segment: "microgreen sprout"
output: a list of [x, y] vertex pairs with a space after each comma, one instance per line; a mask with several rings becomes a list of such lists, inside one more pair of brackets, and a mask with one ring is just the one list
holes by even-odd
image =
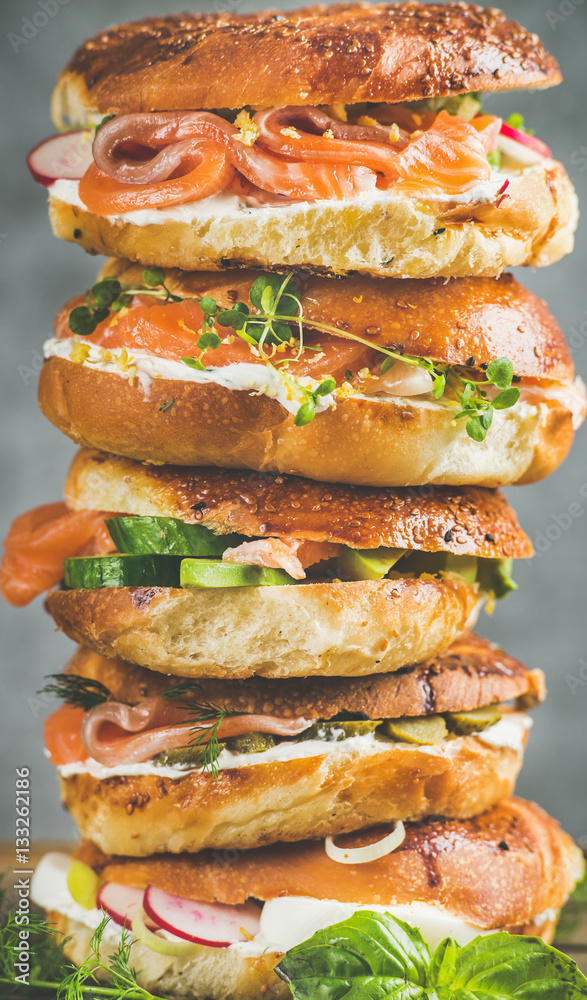
[[[313, 387], [295, 377], [295, 364], [307, 350], [320, 352], [321, 348], [304, 344], [304, 327], [309, 326], [315, 332], [351, 340], [384, 355], [380, 371], [384, 376], [397, 361], [423, 369], [430, 375], [432, 393], [435, 399], [456, 403], [459, 408], [453, 420], [466, 420], [466, 432], [476, 443], [484, 440], [491, 425], [494, 411], [513, 407], [520, 397], [520, 390], [511, 384], [515, 379], [511, 361], [505, 357], [490, 361], [482, 378], [475, 378], [473, 372], [462, 373], [463, 367], [414, 356], [379, 345], [335, 326], [305, 317], [299, 291], [291, 273], [285, 276], [262, 274], [255, 279], [249, 291], [249, 304], [239, 301], [229, 308], [222, 308], [213, 296], [184, 297], [199, 304], [202, 316], [200, 333], [195, 342], [200, 354], [182, 357], [183, 363], [195, 370], [206, 371], [207, 356], [225, 341], [217, 329], [230, 329], [247, 344], [262, 362], [273, 370], [299, 403], [294, 419], [297, 427], [312, 422], [322, 398], [333, 395], [339, 387], [334, 378], [328, 376]], [[144, 288], [124, 288], [116, 278], [105, 278], [86, 294], [86, 306], [79, 306], [70, 313], [69, 324], [73, 333], [88, 337], [111, 311], [118, 311], [129, 304], [134, 295], [151, 295], [164, 303], [184, 301], [183, 297], [172, 292], [166, 283], [165, 270], [159, 267], [147, 267], [142, 272]], [[344, 372], [344, 381], [353, 382], [353, 373], [350, 369]], [[498, 394], [492, 394], [492, 387], [499, 389]]]

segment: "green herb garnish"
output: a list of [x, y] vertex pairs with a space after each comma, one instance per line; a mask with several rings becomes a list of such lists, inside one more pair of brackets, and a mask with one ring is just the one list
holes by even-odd
[[218, 781], [218, 770], [217, 761], [222, 750], [218, 738], [218, 734], [220, 727], [226, 718], [233, 717], [243, 714], [241, 710], [230, 710], [223, 706], [219, 706], [207, 701], [197, 702], [189, 702], [185, 707], [189, 716], [188, 721], [192, 727], [194, 734], [188, 745], [203, 747], [204, 753], [201, 767], [203, 771], [210, 771], [215, 780]]
[[587, 980], [572, 960], [537, 938], [503, 932], [478, 937], [463, 948], [450, 938], [444, 939], [432, 954], [418, 929], [386, 913], [381, 914], [366, 910], [357, 912], [347, 920], [315, 933], [312, 938], [287, 952], [275, 970], [289, 987], [296, 1000], [445, 1000], [572, 1000], [587, 997]]
[[[14, 907], [0, 922], [0, 979], [2, 1000], [25, 1000], [33, 995], [36, 1000], [99, 1000], [109, 998], [113, 1000], [163, 1000], [138, 985], [136, 970], [130, 966], [130, 950], [134, 942], [126, 929], [121, 930], [121, 941], [106, 963], [100, 957], [100, 948], [106, 926], [110, 923], [110, 918], [105, 916], [91, 938], [89, 958], [78, 968], [64, 958], [63, 950], [66, 940], [40, 915], [34, 912], [28, 913], [26, 926], [23, 921], [22, 912]], [[24, 927], [30, 932], [29, 942], [30, 968], [26, 983], [17, 979], [18, 972], [14, 967]], [[6, 902], [0, 893], [0, 904]]]
[[[224, 340], [217, 332], [217, 327], [232, 329], [283, 382], [300, 403], [293, 421], [298, 427], [312, 422], [321, 398], [331, 395], [339, 386], [330, 376], [314, 387], [296, 378], [289, 370], [301, 357], [305, 350], [320, 350], [304, 344], [304, 316], [299, 292], [291, 273], [284, 277], [272, 274], [259, 275], [249, 290], [250, 306], [240, 301], [229, 309], [221, 309], [214, 297], [188, 298], [198, 303], [203, 314], [202, 331], [195, 344], [201, 351], [197, 357], [185, 356], [180, 359], [190, 368], [206, 371], [203, 359], [207, 352], [216, 350]], [[438, 400], [448, 394], [460, 407], [453, 419], [466, 419], [466, 431], [469, 437], [478, 442], [484, 441], [495, 410], [513, 407], [520, 397], [520, 390], [512, 385], [514, 375], [512, 362], [505, 357], [494, 360], [487, 367], [484, 380], [461, 374], [463, 366], [450, 365], [388, 349], [325, 323], [309, 320], [308, 324], [316, 331], [352, 340], [385, 355], [380, 374], [385, 374], [398, 361], [423, 369], [431, 376], [433, 396]], [[86, 295], [87, 305], [75, 308], [70, 314], [69, 325], [73, 333], [88, 337], [111, 310], [116, 311], [128, 305], [135, 294], [150, 295], [165, 301], [185, 301], [169, 289], [165, 282], [165, 271], [158, 267], [150, 267], [143, 270], [143, 280], [148, 289], [124, 289], [116, 279], [107, 278], [95, 285]], [[488, 399], [488, 390], [493, 385], [501, 391], [492, 399]], [[294, 349], [294, 357], [278, 357], [287, 347]], [[352, 381], [352, 372], [345, 371], [345, 381]]]
[[78, 675], [62, 673], [58, 674], [48, 675], [46, 679], [53, 682], [45, 685], [36, 694], [51, 694], [62, 699], [68, 704], [89, 711], [93, 708], [111, 699], [112, 695], [110, 690], [99, 681]]

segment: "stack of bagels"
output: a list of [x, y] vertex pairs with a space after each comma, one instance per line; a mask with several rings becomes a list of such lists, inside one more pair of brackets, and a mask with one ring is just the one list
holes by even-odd
[[536, 37], [498, 11], [466, 4], [335, 4], [285, 13], [174, 15], [113, 27], [81, 45], [59, 77], [51, 107], [60, 133], [33, 149], [28, 162], [35, 179], [47, 187], [54, 235], [107, 257], [94, 286], [63, 306], [47, 344], [38, 397], [45, 417], [79, 446], [67, 476], [63, 500], [18, 516], [6, 538], [1, 591], [16, 606], [45, 593], [48, 613], [78, 645], [64, 671], [47, 682], [61, 702], [46, 720], [46, 751], [82, 840], [74, 855], [48, 854], [35, 872], [34, 897], [65, 937], [65, 956], [81, 966], [96, 947], [105, 965], [132, 934], [131, 960], [140, 988], [158, 997], [233, 1000], [329, 994], [296, 992], [293, 955], [319, 933], [322, 944], [341, 941], [339, 925], [366, 913], [420, 935], [431, 950], [449, 936], [460, 946], [500, 931], [552, 941], [558, 915], [583, 870], [582, 854], [552, 817], [513, 795], [536, 707], [545, 697], [545, 678], [472, 631], [480, 613], [515, 590], [515, 560], [532, 556], [532, 546], [498, 487], [539, 481], [561, 464], [585, 415], [585, 392], [560, 329], [546, 306], [504, 269], [516, 265], [548, 266], [572, 250], [577, 198], [564, 168], [515, 113], [507, 123], [481, 106], [493, 91], [548, 87], [561, 81], [559, 68]]

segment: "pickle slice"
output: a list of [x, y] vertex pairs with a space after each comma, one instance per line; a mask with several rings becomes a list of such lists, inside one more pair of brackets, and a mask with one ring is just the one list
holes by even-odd
[[444, 718], [440, 715], [432, 715], [421, 717], [392, 719], [383, 721], [381, 732], [385, 735], [397, 741], [418, 745], [432, 745], [440, 743], [446, 738], [448, 731]]
[[[155, 766], [168, 767], [175, 767], [185, 765], [190, 765], [194, 767], [200, 767], [204, 764], [206, 747], [202, 746], [197, 745], [163, 751], [155, 756], [152, 761]], [[220, 750], [225, 748], [225, 743], [219, 743]]]
[[366, 720], [336, 720], [318, 721], [314, 723], [297, 738], [301, 740], [321, 740], [329, 742], [337, 742], [354, 736], [365, 735], [374, 732], [382, 720]]
[[253, 732], [228, 738], [226, 742], [227, 749], [234, 753], [258, 753], [270, 749], [275, 746], [276, 742], [275, 738], [271, 735], [258, 732]]
[[497, 723], [501, 719], [502, 715], [500, 708], [496, 705], [491, 705], [468, 711], [452, 712], [446, 713], [446, 721], [450, 730], [458, 735], [463, 736], [471, 735], [475, 733], [483, 731]]

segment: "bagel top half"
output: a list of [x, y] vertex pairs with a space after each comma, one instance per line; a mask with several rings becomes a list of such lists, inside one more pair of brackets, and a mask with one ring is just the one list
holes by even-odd
[[403, 489], [372, 489], [320, 483], [285, 476], [213, 469], [188, 471], [177, 467], [156, 467], [82, 448], [74, 458], [63, 491], [70, 510], [104, 510], [137, 515], [174, 517], [191, 524], [201, 524], [218, 534], [235, 532], [255, 538], [276, 537], [343, 544], [355, 549], [374, 549], [382, 546], [499, 559], [525, 558], [533, 554], [532, 545], [504, 496], [497, 491], [474, 487], [429, 487], [421, 490]]
[[[535, 36], [497, 10], [470, 4], [405, 4], [342, 3], [329, 6], [314, 6], [277, 14], [272, 9], [255, 13], [180, 14], [149, 18], [113, 27], [82, 43], [60, 75], [53, 97], [53, 116], [56, 123], [84, 124], [88, 116], [157, 110], [205, 109], [371, 102], [400, 102], [484, 90], [488, 91], [547, 87], [561, 82], [560, 68]], [[340, 45], [340, 38], [352, 38], [353, 44]]]
[[[77, 443], [144, 461], [197, 466], [244, 467], [298, 474], [317, 480], [387, 486], [447, 483], [494, 486], [536, 481], [555, 469], [565, 457], [585, 413], [584, 389], [561, 331], [544, 302], [521, 286], [513, 276], [435, 280], [353, 277], [336, 280], [291, 274], [288, 287], [298, 296], [304, 336], [300, 360], [277, 353], [278, 365], [269, 366], [255, 349], [228, 328], [216, 325], [221, 347], [207, 350], [202, 359], [205, 370], [190, 368], [181, 358], [200, 355], [197, 344], [203, 316], [197, 303], [207, 296], [225, 311], [239, 301], [247, 304], [257, 273], [243, 270], [229, 273], [167, 271], [166, 287], [186, 301], [169, 305], [155, 297], [140, 298], [144, 269], [127, 261], [110, 260], [100, 274], [140, 293], [123, 311], [112, 312], [87, 336], [73, 336], [69, 317], [84, 301], [81, 296], [64, 305], [55, 322], [55, 337], [47, 342], [38, 395], [43, 414]], [[493, 411], [493, 421], [483, 442], [470, 439], [452, 387], [458, 377], [483, 383], [488, 364], [504, 356], [511, 361], [520, 400], [507, 409]], [[311, 422], [299, 427], [296, 414], [305, 397], [288, 386], [298, 371], [315, 387], [328, 376], [336, 387], [321, 401]], [[387, 351], [450, 368], [445, 394], [436, 400], [431, 376], [420, 367], [397, 361], [385, 376], [380, 375]]]
[[[343, 713], [371, 718], [418, 717], [436, 713], [466, 711], [501, 702], [515, 701], [518, 708], [529, 708], [544, 700], [546, 694], [544, 676], [540, 670], [530, 670], [518, 660], [475, 633], [469, 633], [456, 640], [448, 650], [421, 663], [411, 665], [393, 673], [346, 679], [343, 685], [338, 677], [279, 678], [251, 677], [243, 680], [202, 678], [193, 684], [193, 695], [199, 700], [222, 704], [228, 711], [257, 715], [271, 715], [281, 718], [331, 719]], [[99, 682], [109, 690], [114, 700], [132, 704], [167, 691], [173, 681], [167, 676], [120, 660], [103, 657], [84, 647], [79, 647], [66, 666], [64, 673]], [[184, 682], [188, 698], [191, 690], [189, 682]]]
[[[482, 928], [498, 928], [525, 924], [547, 909], [559, 910], [585, 866], [580, 852], [569, 836], [537, 806], [516, 798], [506, 800], [473, 821], [435, 820], [408, 826], [403, 844], [384, 858], [367, 864], [340, 864], [328, 857], [320, 840], [296, 844], [278, 844], [239, 853], [237, 857], [218, 860], [211, 851], [195, 855], [163, 856], [140, 859], [105, 856], [91, 844], [82, 844], [75, 854], [107, 880], [140, 887], [152, 884], [172, 893], [180, 890], [186, 898], [237, 905], [252, 897], [266, 902], [277, 897], [298, 896], [357, 903], [400, 904], [416, 901], [437, 905]], [[381, 827], [341, 837], [340, 846], [352, 849], [370, 843], [390, 830]]]

